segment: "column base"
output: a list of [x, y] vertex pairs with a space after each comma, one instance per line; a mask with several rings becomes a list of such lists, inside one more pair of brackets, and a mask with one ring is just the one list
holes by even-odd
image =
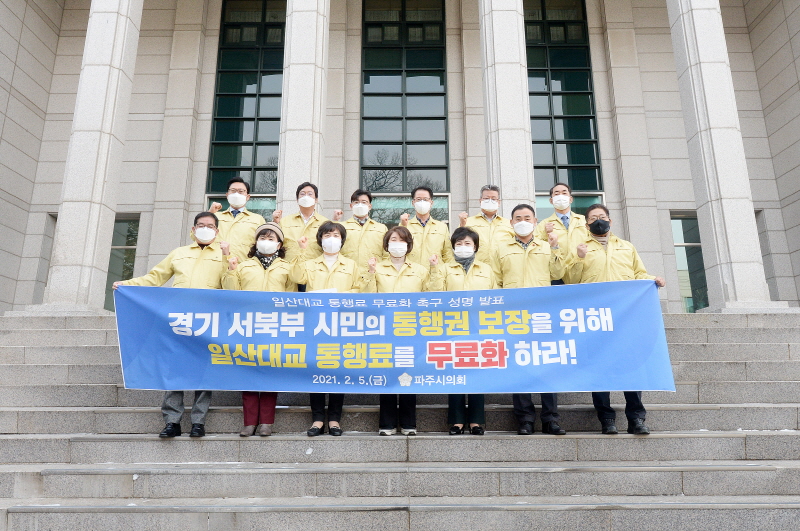
[[724, 314], [781, 314], [800, 313], [800, 307], [790, 307], [787, 301], [732, 301], [724, 303], [722, 307], [709, 307], [698, 310], [697, 313]]
[[61, 317], [84, 316], [114, 316], [114, 312], [109, 311], [102, 308], [97, 308], [84, 305], [65, 303], [44, 303], [46, 304], [27, 305], [24, 310], [9, 310], [4, 312], [2, 316], [11, 317], [41, 317], [50, 316]]

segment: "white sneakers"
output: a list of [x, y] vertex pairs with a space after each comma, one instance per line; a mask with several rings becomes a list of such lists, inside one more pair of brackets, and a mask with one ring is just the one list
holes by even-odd
[[[417, 432], [416, 428], [402, 428], [400, 431], [401, 434], [407, 436], [416, 436]], [[379, 429], [379, 435], [384, 436], [389, 436], [397, 434], [397, 430], [394, 428], [389, 429]]]

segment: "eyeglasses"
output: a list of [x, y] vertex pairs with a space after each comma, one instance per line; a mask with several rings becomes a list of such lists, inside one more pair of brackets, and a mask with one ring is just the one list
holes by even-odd
[[597, 216], [593, 216], [587, 217], [587, 222], [592, 222], [598, 220], [598, 219], [606, 221], [610, 221], [609, 217], [607, 215], [603, 214], [604, 215]]
[[428, 202], [432, 202], [432, 199], [422, 198], [417, 198], [412, 200], [412, 203]]
[[246, 189], [239, 189], [229, 188], [228, 191], [230, 193], [241, 193], [239, 194], [247, 195], [248, 193]]
[[210, 228], [216, 230], [216, 228], [217, 228], [215, 224], [206, 224], [198, 223], [195, 227], [196, 229], [205, 228]]
[[307, 192], [303, 192], [301, 191], [298, 195], [298, 197], [303, 197], [307, 196], [310, 197], [315, 198], [315, 193], [312, 191]]

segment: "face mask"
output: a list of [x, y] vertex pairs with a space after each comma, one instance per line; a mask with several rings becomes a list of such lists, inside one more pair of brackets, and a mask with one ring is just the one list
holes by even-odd
[[216, 231], [209, 227], [195, 228], [195, 239], [200, 243], [205, 244], [209, 244], [215, 239], [216, 235]]
[[361, 203], [357, 203], [352, 207], [352, 211], [355, 217], [366, 217], [369, 212], [369, 206], [365, 204]]
[[490, 212], [496, 212], [499, 207], [499, 202], [494, 200], [482, 200], [480, 204], [482, 210]]
[[414, 203], [414, 207], [417, 213], [421, 215], [424, 215], [430, 212], [432, 204], [427, 201], [419, 201]]
[[474, 254], [474, 248], [469, 246], [456, 246], [454, 249], [454, 254], [456, 258], [466, 259], [471, 258]]
[[570, 196], [564, 195], [557, 195], [552, 197], [552, 201], [555, 208], [559, 210], [564, 210], [568, 208], [570, 204]]
[[514, 229], [516, 234], [523, 237], [530, 235], [533, 231], [535, 227], [535, 224], [525, 221], [520, 221], [514, 225]]
[[588, 225], [588, 226], [591, 233], [597, 235], [603, 235], [609, 232], [610, 228], [610, 222], [605, 220], [598, 219]]
[[404, 257], [407, 253], [407, 242], [389, 242], [388, 247], [388, 251], [392, 257]]
[[322, 238], [322, 247], [325, 252], [329, 254], [333, 254], [338, 253], [341, 248], [342, 243], [340, 238], [329, 237], [331, 238]]
[[245, 195], [238, 193], [231, 193], [227, 198], [230, 206], [236, 209], [243, 207], [246, 203], [247, 199]]
[[256, 242], [256, 246], [259, 253], [266, 256], [274, 254], [278, 250], [279, 242], [274, 241], [270, 240], [259, 240]]
[[314, 198], [310, 196], [303, 196], [298, 199], [298, 203], [301, 207], [306, 208], [308, 208], [314, 206], [315, 202], [315, 198]]

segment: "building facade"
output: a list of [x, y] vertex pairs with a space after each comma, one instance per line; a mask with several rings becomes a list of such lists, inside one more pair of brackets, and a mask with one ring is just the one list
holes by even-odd
[[239, 175], [252, 184], [250, 207], [268, 217], [275, 208], [296, 212], [294, 190], [303, 180], [319, 184], [322, 214], [348, 207], [350, 193], [361, 186], [375, 193], [373, 217], [390, 224], [411, 208], [409, 191], [422, 183], [436, 190], [433, 216], [457, 226], [460, 211], [477, 212], [479, 188], [488, 182], [501, 186], [504, 215], [516, 204], [535, 202], [540, 220], [551, 214], [547, 190], [559, 180], [574, 187], [576, 211], [600, 200], [610, 207], [614, 233], [635, 243], [649, 271], [668, 279], [661, 296], [665, 312], [781, 310], [799, 305], [800, 255], [800, 50], [794, 48], [800, 27], [800, 3], [781, 0], [109, 0], [0, 0], [0, 226], [0, 310], [42, 309], [91, 311], [110, 306], [110, 282], [143, 274], [176, 247], [187, 243], [192, 216], [224, 196], [228, 179]]

